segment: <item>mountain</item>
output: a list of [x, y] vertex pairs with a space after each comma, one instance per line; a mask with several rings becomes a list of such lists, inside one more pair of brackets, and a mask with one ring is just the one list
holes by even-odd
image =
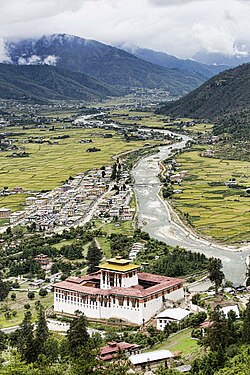
[[180, 59], [172, 55], [165, 53], [143, 48], [135, 47], [126, 47], [126, 45], [120, 45], [120, 49], [121, 48], [137, 57], [141, 59], [160, 66], [171, 69], [177, 69], [187, 74], [192, 75], [198, 78], [202, 81], [206, 80], [224, 70], [228, 69], [228, 66], [220, 65], [221, 66], [211, 65], [207, 65], [188, 59]]
[[168, 102], [159, 109], [157, 113], [165, 114], [169, 114], [180, 117], [184, 117], [210, 119], [216, 122], [215, 131], [217, 135], [228, 131], [232, 134], [239, 138], [245, 137], [250, 138], [250, 64], [245, 64], [223, 72], [207, 81], [197, 89], [193, 91], [184, 97], [174, 102]]
[[46, 65], [20, 65], [0, 64], [0, 98], [7, 99], [30, 99], [43, 101], [68, 99], [81, 100], [89, 100], [101, 98], [107, 96], [121, 95], [124, 92], [85, 74], [69, 71]]
[[245, 63], [249, 63], [250, 61], [250, 52], [246, 49], [244, 50], [240, 49], [236, 49], [234, 54], [212, 53], [213, 52], [204, 51], [200, 51], [198, 52], [192, 57], [195, 61], [200, 63], [213, 65], [220, 66], [224, 66], [233, 67], [244, 64]]
[[165, 88], [175, 95], [182, 95], [199, 86], [205, 80], [196, 76], [196, 73], [191, 73], [183, 72], [179, 69], [171, 69], [162, 67], [143, 60], [125, 51], [99, 42], [65, 34], [55, 34], [48, 36], [44, 36], [38, 39], [30, 39], [17, 42], [8, 42], [6, 46], [8, 54], [12, 63], [17, 65], [26, 64], [46, 64], [55, 65], [60, 68], [88, 74], [109, 84], [130, 87]]

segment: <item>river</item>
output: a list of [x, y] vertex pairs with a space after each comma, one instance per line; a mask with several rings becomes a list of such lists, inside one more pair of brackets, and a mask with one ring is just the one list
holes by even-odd
[[170, 209], [158, 195], [160, 187], [160, 181], [158, 177], [160, 170], [159, 162], [167, 158], [172, 150], [177, 150], [183, 148], [188, 138], [185, 136], [181, 136], [183, 140], [170, 146], [163, 146], [159, 147], [159, 153], [142, 158], [135, 166], [132, 170], [132, 175], [134, 179], [134, 190], [136, 195], [138, 207], [138, 223], [140, 228], [149, 233], [151, 237], [163, 241], [168, 244], [174, 246], [178, 245], [194, 252], [200, 252], [209, 257], [216, 257], [221, 259], [223, 264], [223, 269], [226, 279], [236, 283], [242, 283], [245, 279], [246, 268], [245, 259], [250, 253], [249, 247], [245, 247], [240, 249], [212, 244], [205, 240], [195, 235], [188, 233], [183, 227], [171, 220]]
[[[182, 149], [190, 138], [185, 135], [174, 134], [182, 140], [170, 146], [161, 146], [158, 153], [143, 158], [136, 164], [132, 170], [132, 175], [134, 179], [134, 190], [137, 198], [138, 218], [138, 223], [141, 229], [149, 233], [151, 237], [163, 241], [172, 246], [178, 245], [194, 252], [200, 252], [209, 257], [216, 257], [221, 259], [223, 264], [223, 269], [226, 279], [236, 283], [241, 283], [245, 281], [246, 267], [245, 261], [250, 252], [250, 245], [240, 248], [212, 244], [198, 236], [188, 232], [184, 227], [178, 224], [171, 219], [170, 208], [158, 195], [161, 185], [159, 178], [160, 168], [159, 162], [165, 160], [170, 154], [172, 150]], [[82, 116], [76, 120], [81, 123], [87, 123], [94, 115]], [[166, 130], [152, 129], [148, 128], [140, 129], [147, 132], [153, 130], [167, 134], [171, 133]], [[99, 125], [106, 126], [102, 121], [98, 121]], [[117, 124], [109, 124], [116, 128]]]

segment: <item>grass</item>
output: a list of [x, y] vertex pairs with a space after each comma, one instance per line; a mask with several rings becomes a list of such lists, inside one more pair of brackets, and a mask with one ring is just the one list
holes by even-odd
[[[50, 190], [60, 185], [69, 177], [93, 168], [99, 168], [103, 165], [109, 165], [113, 163], [112, 156], [126, 151], [130, 151], [141, 148], [147, 143], [156, 144], [156, 141], [139, 141], [125, 142], [123, 138], [114, 131], [108, 131], [113, 134], [113, 138], [103, 138], [103, 133], [107, 132], [99, 129], [81, 129], [71, 128], [65, 129], [57, 125], [55, 131], [50, 131], [46, 129], [34, 129], [24, 130], [18, 127], [7, 129], [12, 132], [21, 132], [25, 135], [15, 137], [15, 135], [11, 136], [17, 139], [16, 145], [17, 145], [30, 154], [30, 156], [25, 158], [19, 158], [5, 157], [13, 152], [0, 152], [0, 189], [7, 185], [11, 189], [16, 186], [20, 186], [27, 191], [33, 191]], [[26, 196], [18, 194], [0, 198], [0, 207], [6, 207], [12, 210], [20, 210]], [[58, 144], [50, 145], [46, 143], [41, 144], [27, 143], [22, 143], [30, 136], [48, 139], [59, 135], [68, 135], [71, 137], [64, 139], [51, 141], [58, 141]], [[90, 147], [100, 148], [101, 152], [90, 153], [85, 150]], [[82, 144], [78, 142], [82, 139], [92, 139], [92, 144]]]
[[52, 245], [52, 247], [57, 248], [55, 249], [60, 250], [63, 246], [70, 245], [75, 242], [77, 242], [73, 239], [71, 240], [64, 240], [58, 243]]
[[[133, 125], [135, 124], [144, 127], [151, 127], [166, 128], [166, 124], [161, 120], [169, 118], [168, 117], [168, 116], [157, 115], [152, 112], [129, 111], [128, 109], [118, 109], [110, 112], [110, 118], [114, 121], [120, 122], [120, 123], [129, 125]], [[141, 117], [141, 119], [139, 120], [128, 119], [128, 117]], [[122, 116], [126, 114], [129, 116]]]
[[4, 196], [0, 196], [0, 207], [4, 207], [8, 208], [12, 211], [16, 211], [21, 210], [24, 208], [24, 202], [27, 195], [18, 193], [18, 194], [11, 195], [3, 197]]
[[[4, 328], [18, 325], [23, 321], [25, 311], [24, 306], [26, 303], [30, 304], [30, 310], [33, 315], [33, 322], [36, 318], [35, 304], [38, 299], [45, 308], [51, 307], [53, 304], [53, 293], [48, 293], [48, 295], [44, 297], [40, 297], [37, 292], [33, 300], [28, 299], [27, 295], [27, 291], [10, 291], [9, 295], [4, 301], [0, 302], [0, 328]], [[16, 311], [18, 315], [7, 320], [4, 315], [5, 313], [5, 307], [8, 307], [12, 311]], [[12, 293], [16, 293], [16, 300], [12, 301], [10, 297]]]
[[177, 332], [178, 333], [172, 335], [166, 340], [159, 344], [157, 344], [150, 349], [150, 351], [153, 350], [159, 350], [166, 349], [172, 351], [170, 352], [180, 351], [182, 352], [184, 356], [190, 355], [198, 349], [197, 341], [196, 340], [191, 338], [191, 333], [192, 329], [190, 328]]
[[196, 132], [197, 134], [197, 132], [210, 133], [211, 132], [213, 128], [213, 124], [203, 123], [198, 123], [191, 127], [186, 127], [188, 128], [184, 129], [192, 132]]
[[110, 241], [106, 236], [104, 237], [99, 236], [98, 238], [97, 236], [97, 241], [99, 244], [106, 259], [107, 259], [111, 258]]
[[[181, 166], [178, 170], [188, 170], [189, 176], [182, 181], [179, 188], [183, 190], [183, 194], [174, 194], [173, 204], [185, 217], [188, 213], [190, 223], [203, 234], [213, 237], [221, 241], [232, 243], [246, 241], [250, 239], [250, 230], [249, 226], [250, 218], [250, 196], [245, 193], [244, 189], [231, 189], [226, 186], [225, 182], [234, 177], [239, 185], [246, 187], [250, 185], [250, 180], [249, 171], [250, 163], [248, 162], [229, 160], [223, 160], [212, 158], [208, 158], [200, 156], [200, 149], [183, 153], [178, 156], [177, 160]], [[215, 182], [219, 182], [222, 186], [210, 186]]]
[[123, 221], [107, 223], [102, 223], [102, 220], [95, 220], [95, 224], [97, 228], [101, 227], [103, 230], [103, 231], [107, 233], [107, 235], [110, 235], [111, 233], [122, 234], [129, 236], [133, 234], [134, 229], [133, 225], [133, 221]]

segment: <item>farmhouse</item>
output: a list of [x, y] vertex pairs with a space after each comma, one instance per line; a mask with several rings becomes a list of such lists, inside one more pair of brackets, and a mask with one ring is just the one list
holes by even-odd
[[134, 354], [139, 354], [140, 352], [140, 347], [139, 345], [125, 342], [120, 342], [118, 343], [114, 341], [112, 342], [108, 342], [106, 346], [100, 348], [100, 359], [104, 361], [108, 361], [113, 359], [115, 357], [121, 352], [122, 352], [127, 356]]
[[89, 319], [107, 319], [112, 318], [119, 319], [140, 325], [152, 318], [158, 311], [164, 307], [167, 300], [172, 302], [180, 300], [184, 298], [183, 284], [184, 280], [170, 277], [156, 275], [138, 271], [140, 266], [133, 264], [128, 260], [117, 257], [107, 261], [107, 263], [101, 265], [99, 271], [85, 276], [77, 277], [70, 277], [64, 281], [54, 284], [54, 310], [61, 313], [74, 314], [76, 310], [81, 310]]

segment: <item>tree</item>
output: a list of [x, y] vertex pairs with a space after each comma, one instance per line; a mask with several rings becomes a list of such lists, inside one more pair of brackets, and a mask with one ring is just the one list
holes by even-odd
[[250, 344], [250, 301], [249, 301], [246, 306], [246, 309], [244, 313], [243, 322], [243, 334], [242, 332], [243, 337], [243, 341], [248, 344]]
[[0, 278], [0, 301], [2, 301], [7, 297], [9, 292], [11, 288], [9, 283], [3, 281], [1, 277]]
[[89, 245], [87, 254], [88, 268], [87, 273], [91, 273], [96, 271], [99, 264], [101, 260], [103, 255], [102, 252], [97, 245], [95, 240], [92, 240], [91, 244]]
[[36, 352], [39, 356], [39, 354], [44, 354], [45, 350], [44, 349], [44, 345], [49, 336], [49, 333], [45, 315], [45, 313], [44, 309], [42, 305], [39, 305], [38, 310], [38, 318], [36, 330], [35, 342]]
[[20, 328], [17, 332], [17, 348], [21, 356], [21, 360], [25, 360], [28, 363], [34, 362], [37, 358], [35, 349], [35, 345], [32, 320], [32, 315], [30, 311], [27, 311], [25, 314], [24, 319], [21, 324]]
[[215, 284], [215, 290], [216, 294], [218, 293], [218, 289], [222, 284], [224, 278], [225, 278], [224, 274], [222, 270], [222, 263], [220, 259], [216, 258], [211, 258], [209, 262], [209, 267], [208, 265], [209, 273], [209, 278], [211, 282]]
[[50, 337], [45, 341], [44, 345], [44, 349], [45, 355], [49, 362], [52, 363], [56, 362], [58, 358], [59, 354], [59, 346], [58, 342], [55, 338], [51, 337]]
[[39, 296], [44, 297], [48, 294], [47, 290], [43, 288], [41, 288], [39, 292]]
[[86, 318], [83, 314], [75, 319], [70, 323], [70, 327], [67, 333], [67, 335], [69, 350], [70, 355], [74, 358], [78, 358], [79, 354], [80, 351], [86, 349], [90, 342], [90, 337], [88, 333], [86, 328], [87, 324]]
[[219, 306], [217, 306], [214, 310], [211, 315], [212, 325], [208, 330], [206, 335], [204, 338], [204, 345], [210, 347], [211, 351], [215, 351], [224, 350], [228, 345], [232, 343], [234, 339], [231, 335], [227, 321], [223, 312]]
[[35, 293], [33, 291], [29, 291], [27, 295], [29, 299], [33, 300], [35, 297]]
[[11, 296], [11, 298], [14, 302], [16, 299], [16, 293], [12, 293]]
[[6, 349], [7, 345], [7, 335], [3, 332], [0, 330], [0, 352]]

